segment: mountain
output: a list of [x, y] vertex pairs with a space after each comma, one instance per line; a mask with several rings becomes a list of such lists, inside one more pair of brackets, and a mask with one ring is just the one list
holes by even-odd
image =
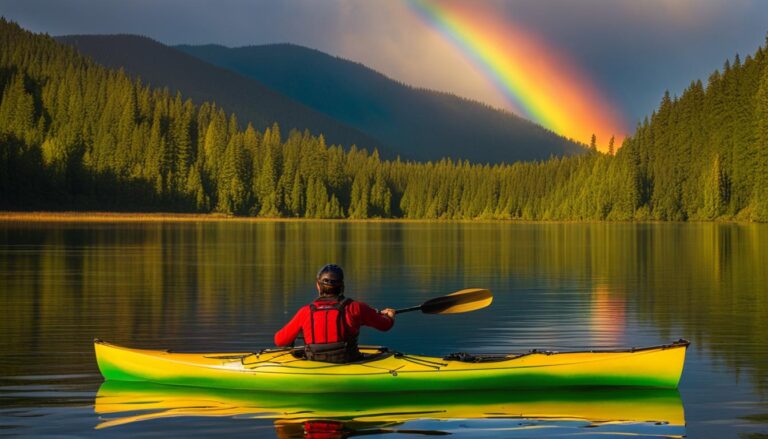
[[108, 67], [122, 68], [130, 75], [137, 76], [154, 87], [168, 87], [173, 93], [177, 91], [199, 104], [203, 102], [214, 102], [229, 113], [235, 113], [242, 124], [252, 123], [256, 129], [262, 130], [277, 122], [286, 133], [291, 129], [308, 130], [315, 134], [323, 134], [329, 143], [350, 146], [354, 144], [369, 149], [382, 148], [381, 144], [371, 137], [320, 112], [314, 110], [254, 80], [228, 70], [210, 64], [199, 59], [145, 37], [129, 35], [76, 35], [57, 37], [58, 41], [75, 47], [79, 52]]
[[404, 157], [420, 160], [434, 160], [444, 157], [467, 159], [471, 161], [496, 163], [547, 158], [584, 152], [584, 148], [539, 126], [505, 111], [501, 111], [480, 103], [444, 93], [414, 88], [395, 81], [363, 65], [329, 55], [319, 51], [287, 44], [230, 48], [216, 45], [194, 46], [175, 46], [180, 50], [221, 67], [235, 71], [260, 82], [315, 109], [374, 137]]

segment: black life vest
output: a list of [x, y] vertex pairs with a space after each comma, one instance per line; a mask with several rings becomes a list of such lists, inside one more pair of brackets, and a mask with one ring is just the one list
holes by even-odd
[[326, 305], [313, 303], [309, 305], [310, 309], [310, 323], [312, 343], [308, 343], [305, 347], [305, 355], [307, 360], [335, 363], [347, 363], [360, 359], [361, 355], [358, 349], [357, 336], [345, 333], [346, 307], [353, 301], [347, 298], [337, 302], [330, 302]]

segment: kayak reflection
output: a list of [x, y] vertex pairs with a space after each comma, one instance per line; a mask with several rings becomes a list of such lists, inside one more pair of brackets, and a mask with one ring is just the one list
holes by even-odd
[[338, 438], [389, 433], [405, 433], [413, 435], [435, 435], [454, 434], [459, 429], [503, 429], [509, 437], [514, 430], [549, 428], [608, 428], [615, 432], [666, 437], [681, 437], [685, 435], [684, 411], [678, 390], [656, 389], [596, 389], [533, 391], [481, 391], [410, 393], [338, 394], [328, 397], [321, 394], [289, 394], [187, 387], [132, 382], [106, 381], [100, 388], [95, 401], [95, 412], [101, 417], [97, 429], [110, 428], [142, 421], [183, 417], [230, 417], [273, 420], [278, 437]]

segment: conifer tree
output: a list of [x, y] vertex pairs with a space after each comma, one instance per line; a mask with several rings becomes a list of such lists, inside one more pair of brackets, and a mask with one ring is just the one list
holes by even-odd
[[297, 217], [301, 216], [304, 212], [304, 206], [305, 194], [301, 176], [298, 172], [295, 172], [290, 194], [288, 207], [289, 215]]
[[175, 156], [170, 158], [171, 163], [175, 173], [172, 185], [176, 191], [181, 190], [188, 175], [190, 166], [195, 159], [193, 150], [192, 137], [195, 130], [192, 124], [193, 118], [193, 103], [189, 100], [181, 104], [181, 95], [177, 95], [174, 101], [174, 114], [171, 120], [171, 124], [170, 128]]
[[125, 171], [130, 168], [131, 160], [131, 147], [133, 140], [134, 131], [136, 127], [137, 105], [134, 90], [127, 91], [127, 98], [123, 105], [122, 111], [118, 122], [116, 139], [117, 147], [116, 152], [115, 169]]
[[246, 155], [243, 144], [243, 135], [235, 133], [231, 138], [227, 146], [220, 174], [220, 179], [218, 183], [217, 210], [224, 213], [231, 214], [241, 214], [246, 213], [249, 201], [249, 189], [246, 183], [249, 180], [245, 166], [247, 164]]
[[205, 135], [205, 139], [203, 145], [203, 155], [205, 166], [205, 170], [211, 177], [214, 182], [218, 179], [220, 163], [220, 158], [223, 157], [226, 146], [228, 142], [226, 121], [224, 113], [219, 109], [213, 108], [211, 111], [210, 120]]
[[753, 209], [752, 220], [763, 222], [768, 222], [768, 66], [763, 68], [758, 90], [756, 96], [756, 110], [754, 115], [755, 127], [755, 143], [753, 148], [756, 152], [756, 176], [753, 191]]
[[202, 166], [198, 164], [194, 164], [189, 170], [186, 187], [186, 192], [194, 202], [193, 209], [199, 212], [207, 212], [210, 208], [210, 200], [204, 189], [202, 179]]
[[326, 212], [325, 217], [327, 218], [331, 218], [335, 219], [344, 217], [343, 211], [340, 203], [337, 198], [335, 194], [331, 194], [329, 203], [328, 203]]
[[162, 118], [161, 112], [156, 110], [154, 114], [150, 131], [148, 150], [144, 167], [144, 176], [150, 181], [154, 183], [155, 191], [158, 195], [162, 196], [165, 192], [164, 169], [165, 149], [166, 149], [161, 118]]
[[272, 128], [266, 130], [264, 135], [262, 165], [257, 177], [255, 177], [255, 191], [258, 195], [261, 207], [259, 213], [260, 216], [275, 217], [280, 214], [280, 199], [277, 185], [279, 173], [278, 149], [280, 146], [280, 135], [279, 128], [276, 123]]
[[318, 179], [311, 176], [306, 185], [306, 206], [304, 212], [304, 216], [308, 218], [321, 218], [325, 205], [324, 200], [318, 199], [318, 194], [320, 183]]
[[4, 132], [13, 134], [19, 138], [24, 139], [35, 124], [34, 97], [26, 91], [23, 74], [17, 73], [12, 78], [9, 84], [3, 92], [3, 99], [0, 105], [0, 128]]
[[378, 167], [376, 174], [375, 181], [371, 188], [370, 197], [369, 196], [371, 210], [375, 216], [384, 217], [389, 217], [391, 214], [391, 194], [389, 188], [387, 187], [381, 167]]
[[361, 170], [356, 175], [353, 182], [351, 191], [349, 213], [349, 218], [360, 219], [364, 219], [369, 217], [370, 187], [369, 177], [366, 170]]

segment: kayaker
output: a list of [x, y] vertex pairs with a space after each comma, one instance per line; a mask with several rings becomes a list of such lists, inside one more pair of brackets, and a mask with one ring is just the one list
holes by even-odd
[[344, 281], [342, 268], [334, 264], [327, 264], [318, 271], [316, 281], [318, 296], [313, 302], [301, 308], [287, 324], [275, 334], [274, 341], [277, 346], [292, 346], [300, 331], [304, 334], [306, 358], [310, 360], [337, 363], [345, 363], [359, 360], [363, 357], [358, 348], [358, 337], [361, 326], [369, 326], [382, 331], [388, 331], [394, 324], [395, 309], [388, 308], [378, 311], [367, 304], [344, 297]]

